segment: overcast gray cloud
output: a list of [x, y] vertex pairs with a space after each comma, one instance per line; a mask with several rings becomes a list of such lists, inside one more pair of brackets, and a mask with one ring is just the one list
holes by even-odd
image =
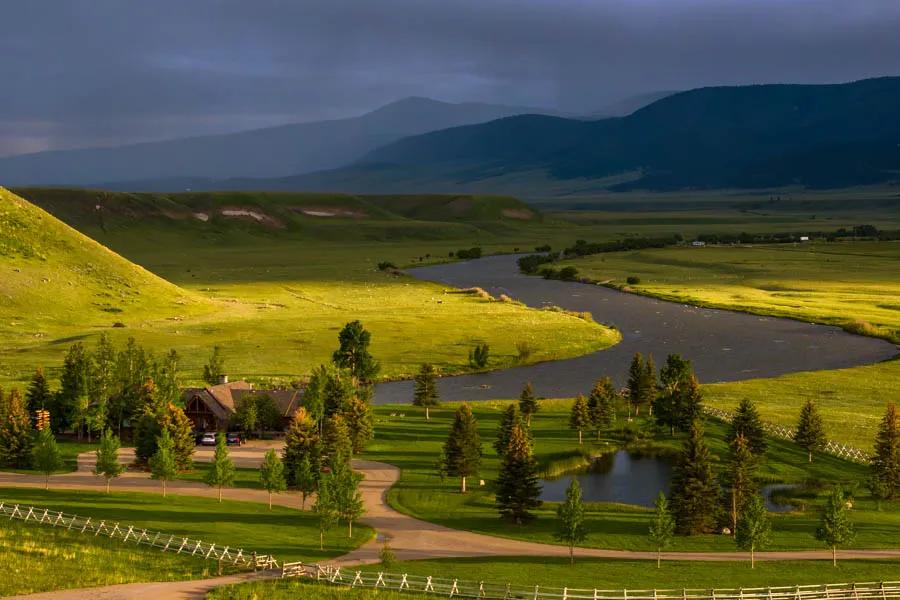
[[900, 3], [896, 0], [481, 0], [188, 0], [28, 0], [0, 0], [0, 155], [47, 149], [158, 139], [357, 114], [401, 97], [418, 95], [453, 101], [473, 100], [586, 112], [635, 93], [709, 85], [769, 82], [833, 82], [900, 73]]

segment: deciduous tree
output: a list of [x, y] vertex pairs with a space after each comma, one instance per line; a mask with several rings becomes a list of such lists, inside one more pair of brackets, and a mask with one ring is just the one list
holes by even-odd
[[365, 329], [360, 321], [356, 320], [346, 324], [339, 334], [339, 347], [333, 354], [332, 360], [338, 367], [347, 369], [360, 385], [367, 386], [372, 382], [379, 370], [379, 365], [368, 351], [371, 340], [371, 334]]
[[49, 428], [45, 428], [38, 432], [37, 438], [31, 452], [31, 460], [33, 468], [45, 475], [45, 489], [49, 489], [49, 480], [52, 473], [60, 469], [64, 466], [63, 460], [52, 432]]
[[109, 493], [111, 480], [120, 476], [125, 469], [124, 465], [120, 464], [119, 457], [120, 442], [110, 429], [105, 429], [100, 439], [100, 444], [98, 449], [95, 453], [96, 457], [96, 463], [93, 472], [95, 475], [104, 477], [106, 484], [106, 492]]
[[268, 501], [269, 511], [272, 507], [272, 495], [286, 490], [286, 482], [283, 462], [274, 450], [270, 449], [266, 453], [260, 468], [260, 481], [268, 493]]
[[740, 517], [735, 535], [735, 540], [739, 548], [750, 552], [751, 560], [751, 568], [755, 568], [755, 552], [764, 548], [770, 542], [771, 523], [762, 497], [757, 493], [748, 498]]
[[322, 436], [321, 445], [322, 454], [328, 457], [329, 462], [333, 464], [341, 463], [339, 464], [349, 463], [352, 457], [352, 446], [348, 428], [344, 419], [339, 413], [325, 419]]
[[816, 539], [822, 542], [832, 550], [833, 565], [836, 566], [836, 557], [837, 547], [851, 544], [855, 536], [854, 528], [849, 516], [847, 504], [841, 487], [835, 486], [828, 498], [821, 517], [820, 524], [816, 532]]
[[204, 481], [207, 485], [218, 489], [218, 501], [222, 502], [222, 491], [224, 487], [231, 487], [234, 482], [236, 472], [235, 467], [231, 459], [227, 448], [225, 435], [222, 432], [216, 435], [216, 445], [213, 460], [208, 471], [204, 477]]
[[370, 406], [364, 399], [355, 394], [351, 399], [343, 416], [348, 428], [349, 432], [352, 450], [354, 454], [362, 453], [368, 443], [374, 436], [374, 424]]
[[570, 563], [574, 565], [574, 549], [577, 544], [585, 540], [587, 535], [585, 524], [585, 510], [582, 498], [581, 488], [577, 478], [573, 477], [566, 491], [566, 499], [557, 507], [557, 529], [555, 533], [555, 539], [566, 544], [569, 548], [570, 556]]
[[171, 436], [168, 430], [163, 428], [157, 440], [157, 448], [155, 453], [149, 460], [150, 473], [152, 479], [161, 481], [163, 490], [163, 496], [165, 499], [167, 492], [167, 482], [174, 480], [178, 472], [174, 449], [174, 444]]
[[531, 427], [532, 417], [540, 410], [540, 406], [539, 402], [535, 396], [532, 384], [529, 382], [524, 386], [519, 399], [519, 409], [527, 427]]
[[220, 379], [225, 375], [225, 361], [221, 347], [216, 345], [203, 369], [203, 378], [206, 383], [210, 385], [216, 385], [220, 383]]
[[299, 465], [304, 458], [308, 461], [311, 471], [316, 479], [321, 465], [321, 455], [320, 438], [317, 425], [310, 416], [306, 409], [301, 407], [295, 413], [285, 435], [285, 444], [282, 456], [286, 471], [289, 485], [298, 485], [294, 478]]
[[317, 490], [318, 479], [317, 475], [313, 470], [309, 456], [303, 455], [296, 464], [293, 473], [288, 478], [293, 480], [293, 485], [299, 492], [301, 496], [301, 510], [305, 510], [305, 504], [308, 497]]
[[336, 508], [339, 518], [348, 523], [348, 537], [352, 538], [352, 529], [354, 521], [358, 520], [365, 512], [363, 500], [359, 486], [362, 476], [352, 471], [348, 463], [335, 463], [332, 467], [332, 473]]
[[660, 492], [654, 504], [655, 509], [653, 518], [648, 533], [649, 540], [656, 547], [657, 553], [657, 568], [661, 568], [661, 554], [662, 550], [670, 545], [672, 541], [676, 526], [675, 521], [669, 509], [669, 504], [664, 493]]
[[577, 431], [579, 445], [583, 444], [583, 431], [591, 425], [591, 420], [589, 411], [587, 401], [583, 395], [579, 394], [574, 401], [570, 412], [569, 425], [570, 429]]

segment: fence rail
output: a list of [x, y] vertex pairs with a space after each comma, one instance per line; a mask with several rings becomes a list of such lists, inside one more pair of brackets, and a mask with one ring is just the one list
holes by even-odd
[[278, 562], [271, 556], [244, 552], [244, 550], [160, 532], [121, 523], [69, 514], [38, 507], [7, 503], [0, 501], [0, 517], [41, 524], [76, 532], [89, 536], [102, 536], [117, 539], [123, 542], [154, 547], [166, 552], [189, 555], [245, 568], [264, 569], [278, 568]]
[[[864, 464], [868, 464], [871, 458], [870, 454], [861, 449], [830, 440], [829, 439], [821, 450], [829, 454], [851, 461]], [[793, 441], [795, 432], [791, 428], [781, 425], [769, 422], [763, 421], [762, 424], [764, 430], [775, 437], [791, 441]], [[734, 416], [733, 412], [711, 407], [704, 407], [705, 412], [713, 417], [726, 422], [731, 422]]]
[[486, 582], [370, 571], [348, 570], [330, 565], [289, 563], [283, 566], [282, 577], [306, 577], [328, 584], [426, 594], [451, 598], [469, 598], [479, 600], [820, 600], [858, 600], [900, 598], [900, 581], [797, 586], [721, 589], [622, 589], [616, 590], [503, 585]]

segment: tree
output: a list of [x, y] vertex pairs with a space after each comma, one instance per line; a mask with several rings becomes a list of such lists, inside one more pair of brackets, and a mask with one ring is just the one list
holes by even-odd
[[190, 470], [193, 464], [192, 456], [196, 448], [192, 423], [181, 408], [172, 403], [168, 403], [159, 419], [161, 428], [167, 429], [172, 437], [177, 468], [181, 471]]
[[352, 456], [352, 447], [348, 428], [343, 418], [340, 414], [336, 414], [331, 417], [325, 419], [321, 442], [321, 451], [323, 456], [328, 457], [329, 461], [334, 464], [341, 463], [349, 463]]
[[701, 420], [696, 420], [691, 427], [688, 438], [685, 442], [677, 465], [675, 469], [672, 484], [672, 507], [678, 534], [691, 535], [710, 532], [715, 529], [718, 494], [718, 486], [713, 473], [709, 451], [704, 438], [704, 428]]
[[89, 361], [87, 382], [88, 386], [89, 409], [86, 421], [89, 442], [92, 431], [102, 431], [106, 427], [108, 416], [108, 403], [116, 388], [116, 351], [107, 334], [103, 333], [98, 338], [97, 345]]
[[694, 373], [691, 361], [683, 358], [678, 353], [668, 354], [665, 365], [660, 369], [660, 383], [663, 390], [671, 390], [677, 387], [681, 383], [694, 375]]
[[750, 552], [751, 560], [751, 568], [755, 568], [755, 552], [765, 547], [770, 542], [771, 523], [762, 497], [757, 493], [748, 498], [745, 508], [740, 517], [735, 535], [735, 540], [739, 548]]
[[64, 428], [71, 424], [76, 428], [79, 441], [88, 415], [89, 402], [88, 375], [90, 368], [90, 359], [82, 343], [79, 342], [70, 347], [65, 357], [60, 383], [57, 423], [59, 428]]
[[439, 394], [436, 379], [436, 372], [432, 364], [424, 363], [414, 378], [414, 390], [413, 405], [425, 408], [426, 421], [430, 419], [430, 408], [435, 407], [439, 405]]
[[500, 470], [496, 484], [496, 504], [501, 516], [517, 524], [522, 524], [533, 519], [534, 515], [530, 511], [539, 507], [543, 503], [539, 499], [541, 488], [537, 475], [538, 466], [533, 456], [531, 441], [522, 424], [516, 424], [511, 431], [509, 445], [502, 458]]
[[321, 365], [313, 371], [304, 398], [304, 405], [309, 413], [318, 424], [323, 418], [346, 411], [350, 401], [358, 392], [350, 372], [332, 365]]
[[669, 504], [664, 493], [660, 492], [654, 504], [655, 508], [653, 519], [648, 532], [648, 536], [650, 540], [655, 546], [657, 550], [657, 568], [661, 567], [661, 554], [662, 550], [670, 545], [674, 534], [676, 525], [673, 517], [669, 510]]
[[42, 409], [49, 409], [52, 402], [52, 394], [42, 368], [38, 368], [33, 376], [26, 392], [26, 404], [28, 413], [33, 415], [35, 411]]
[[268, 491], [268, 499], [269, 511], [272, 507], [272, 494], [286, 491], [286, 483], [284, 469], [284, 465], [280, 458], [274, 450], [270, 449], [266, 453], [260, 468], [260, 480], [263, 486]]
[[569, 486], [566, 491], [566, 500], [558, 506], [557, 511], [558, 523], [554, 538], [568, 545], [570, 553], [570, 563], [574, 565], [574, 547], [585, 539], [587, 535], [585, 524], [585, 510], [582, 498], [581, 488], [577, 478], [573, 477]]
[[168, 430], [163, 428], [157, 440], [157, 448], [154, 454], [149, 460], [150, 473], [152, 479], [161, 481], [163, 489], [163, 496], [165, 499], [167, 492], [167, 482], [175, 479], [178, 472], [175, 456], [173, 440]]
[[120, 442], [110, 429], [105, 429], [100, 440], [100, 445], [96, 453], [96, 463], [93, 471], [95, 475], [104, 477], [106, 481], [106, 492], [110, 493], [110, 484], [111, 480], [120, 476], [125, 469], [123, 465], [119, 463], [119, 456]]
[[333, 473], [325, 476], [321, 479], [315, 504], [313, 510], [318, 516], [320, 539], [320, 550], [324, 550], [324, 534], [336, 524], [339, 518], [339, 514], [337, 502], [337, 482]]
[[468, 359], [470, 366], [477, 368], [484, 368], [488, 363], [490, 351], [488, 343], [475, 344], [477, 345], [469, 351]]
[[31, 419], [25, 407], [25, 403], [17, 389], [13, 389], [2, 401], [2, 420], [0, 420], [0, 464], [13, 468], [27, 468], [31, 460], [32, 432]]
[[727, 505], [726, 509], [730, 517], [731, 534], [736, 535], [741, 515], [745, 512], [749, 499], [759, 496], [755, 479], [757, 464], [757, 460], [750, 450], [749, 445], [745, 437], [739, 434], [730, 447], [730, 456], [728, 466], [724, 474]]
[[848, 508], [841, 487], [835, 486], [830, 494], [823, 511], [819, 527], [816, 532], [816, 539], [822, 542], [832, 550], [833, 565], [836, 566], [836, 547], [851, 544], [855, 535], [854, 528], [848, 514]]
[[577, 431], [578, 435], [579, 445], [583, 444], [583, 430], [589, 427], [591, 422], [587, 401], [583, 395], [579, 394], [574, 401], [570, 414], [569, 425], [570, 429]]
[[317, 480], [316, 473], [313, 471], [309, 456], [303, 455], [297, 463], [290, 479], [292, 479], [301, 496], [301, 510], [305, 510], [305, 504], [309, 495], [316, 491], [317, 485]]
[[509, 445], [509, 440], [513, 426], [522, 423], [522, 418], [517, 404], [509, 404], [504, 411], [500, 421], [497, 433], [497, 437], [493, 444], [493, 447], [498, 455], [502, 456]]
[[888, 499], [900, 496], [900, 417], [895, 404], [891, 403], [887, 408], [878, 430], [875, 442], [875, 452], [871, 462], [872, 466], [872, 479], [877, 482], [878, 488], [883, 490], [883, 498]]
[[148, 379], [152, 379], [147, 356], [143, 348], [136, 344], [134, 338], [129, 338], [125, 346], [117, 355], [116, 368], [118, 383], [118, 393], [113, 395], [109, 404], [109, 416], [110, 422], [115, 424], [121, 437], [123, 423], [125, 419], [139, 416], [142, 410], [141, 403], [142, 387]]
[[594, 428], [599, 439], [601, 430], [610, 426], [615, 422], [616, 414], [616, 402], [618, 398], [618, 393], [610, 377], [603, 377], [595, 382], [588, 398], [588, 410], [591, 424]]
[[237, 424], [241, 429], [249, 435], [257, 428], [259, 418], [255, 394], [247, 394], [242, 399], [238, 406], [233, 418], [233, 422]]
[[257, 416], [257, 423], [259, 437], [261, 438], [264, 431], [274, 431], [283, 430], [282, 419], [282, 414], [275, 402], [269, 394], [253, 394], [252, 397], [254, 398]]
[[152, 372], [152, 376], [157, 385], [159, 397], [161, 402], [166, 404], [171, 403], [176, 404], [180, 402], [181, 394], [181, 390], [178, 378], [178, 365], [180, 358], [174, 349], [165, 354], [161, 362], [154, 361]]
[[808, 462], [812, 464], [813, 458], [813, 452], [822, 448], [827, 441], [825, 436], [824, 423], [818, 411], [816, 406], [812, 400], [807, 400], [801, 410], [797, 428], [794, 437], [795, 442], [808, 453]]
[[285, 444], [282, 456], [286, 471], [289, 485], [298, 485], [293, 476], [297, 473], [299, 463], [305, 458], [309, 463], [311, 471], [316, 478], [321, 464], [320, 436], [316, 424], [305, 409], [301, 407], [296, 411], [285, 435]]
[[519, 399], [519, 409], [525, 421], [526, 426], [530, 428], [533, 415], [537, 413], [540, 409], [540, 405], [535, 396], [532, 384], [529, 382], [524, 386]]
[[236, 472], [235, 467], [229, 455], [224, 434], [220, 433], [216, 437], [216, 447], [214, 453], [214, 457], [209, 469], [204, 477], [204, 481], [209, 487], [218, 487], [218, 501], [222, 502], [222, 491], [223, 487], [229, 487], [233, 485]]
[[374, 425], [370, 407], [368, 403], [358, 395], [354, 395], [351, 399], [343, 416], [349, 431], [351, 446], [353, 454], [358, 454], [364, 451], [366, 445], [374, 436]]
[[49, 480], [52, 473], [60, 469], [64, 466], [63, 460], [55, 439], [51, 430], [46, 427], [38, 432], [36, 441], [31, 451], [31, 462], [34, 469], [45, 475], [45, 489], [49, 489]]
[[333, 490], [338, 517], [346, 521], [348, 525], [348, 537], [352, 537], [352, 530], [353, 522], [359, 519], [365, 512], [363, 500], [359, 486], [362, 476], [352, 471], [349, 463], [333, 463], [332, 468], [332, 475], [334, 486]]
[[753, 455], [762, 456], [765, 452], [767, 445], [765, 434], [760, 416], [752, 400], [745, 398], [740, 403], [732, 419], [726, 438], [727, 444], [732, 444], [737, 436], [741, 433], [746, 439]]
[[216, 344], [213, 349], [212, 353], [203, 369], [203, 380], [210, 385], [215, 385], [219, 384], [221, 379], [225, 374], [225, 362], [221, 347]]
[[468, 404], [464, 403], [456, 411], [454, 421], [451, 427], [448, 438], [443, 447], [441, 468], [443, 473], [452, 476], [461, 478], [461, 493], [467, 493], [466, 485], [467, 477], [476, 475], [479, 471], [482, 455], [481, 442], [477, 422]]
[[339, 334], [339, 347], [333, 354], [332, 360], [335, 365], [341, 368], [347, 369], [360, 385], [366, 386], [370, 384], [378, 373], [380, 367], [369, 352], [369, 347], [371, 340], [371, 334], [365, 329], [360, 321], [356, 320], [346, 324]]
[[650, 417], [653, 413], [653, 408], [658, 391], [658, 386], [655, 363], [652, 356], [648, 354], [644, 364], [642, 387], [644, 395], [640, 403], [648, 405]]
[[652, 374], [653, 367], [651, 358], [645, 363], [642, 353], [636, 353], [633, 358], [629, 368], [629, 373], [627, 385], [630, 403], [635, 409], [635, 414], [639, 414], [641, 405], [651, 405], [654, 393], [654, 386], [650, 384], [650, 377], [648, 377], [648, 372]]

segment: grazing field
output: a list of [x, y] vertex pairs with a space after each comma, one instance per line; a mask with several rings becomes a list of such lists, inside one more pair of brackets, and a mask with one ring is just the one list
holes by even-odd
[[[488, 484], [483, 488], [476, 487], [466, 495], [459, 493], [459, 482], [453, 478], [441, 479], [435, 467], [443, 443], [447, 436], [454, 408], [451, 404], [432, 411], [432, 420], [426, 422], [420, 409], [376, 406], [376, 438], [363, 457], [396, 465], [402, 469], [401, 479], [388, 493], [388, 502], [403, 513], [451, 527], [505, 537], [553, 543], [556, 520], [554, 503], [546, 503], [536, 512], [538, 519], [529, 525], [514, 527], [500, 520], [494, 506], [492, 483], [496, 478], [499, 464], [492, 446], [504, 402], [473, 403], [473, 411], [478, 420], [484, 453], [480, 477]], [[855, 506], [853, 516], [857, 529], [855, 548], [893, 548], [900, 533], [900, 502], [886, 503], [878, 512], [862, 484], [868, 475], [867, 467], [820, 454], [810, 466], [802, 449], [786, 441], [771, 439], [765, 462], [759, 470], [760, 479], [767, 482], [804, 483], [812, 486], [797, 493], [797, 500], [804, 508], [793, 512], [773, 515], [772, 550], [813, 549], [822, 547], [815, 537], [822, 497], [832, 483], [841, 483], [854, 490]], [[583, 546], [636, 550], [654, 550], [646, 535], [652, 513], [649, 509], [622, 504], [590, 503], [587, 514], [588, 536]], [[570, 468], [583, 464], [575, 435], [567, 426], [571, 400], [543, 401], [543, 407], [533, 421], [536, 458], [546, 467], [562, 463]], [[734, 551], [736, 547], [731, 537], [716, 535], [677, 537], [671, 549], [678, 551]], [[726, 456], [725, 425], [711, 421], [707, 428], [708, 441], [719, 471]], [[682, 437], [663, 435], [644, 441], [642, 448], [671, 454], [680, 448]], [[598, 441], [585, 444], [594, 454], [618, 448], [623, 440], [615, 428]]]
[[69, 532], [31, 523], [2, 520], [0, 524], [0, 564], [4, 564], [4, 573], [0, 581], [0, 597], [56, 590], [148, 581], [170, 581], [202, 578], [216, 573], [216, 564], [185, 555], [179, 556], [147, 548], [125, 546], [118, 541], [102, 537], [83, 536], [76, 532]]
[[346, 527], [335, 527], [325, 537], [325, 551], [320, 551], [318, 522], [314, 514], [276, 506], [269, 511], [265, 504], [229, 501], [218, 502], [207, 498], [170, 495], [166, 498], [153, 494], [115, 492], [107, 495], [101, 492], [50, 490], [23, 488], [0, 488], [0, 497], [3, 501], [43, 507], [63, 512], [118, 522], [191, 538], [275, 556], [280, 560], [317, 561], [341, 555], [368, 541], [373, 535], [371, 528], [361, 525], [354, 527], [353, 539], [348, 539]]

